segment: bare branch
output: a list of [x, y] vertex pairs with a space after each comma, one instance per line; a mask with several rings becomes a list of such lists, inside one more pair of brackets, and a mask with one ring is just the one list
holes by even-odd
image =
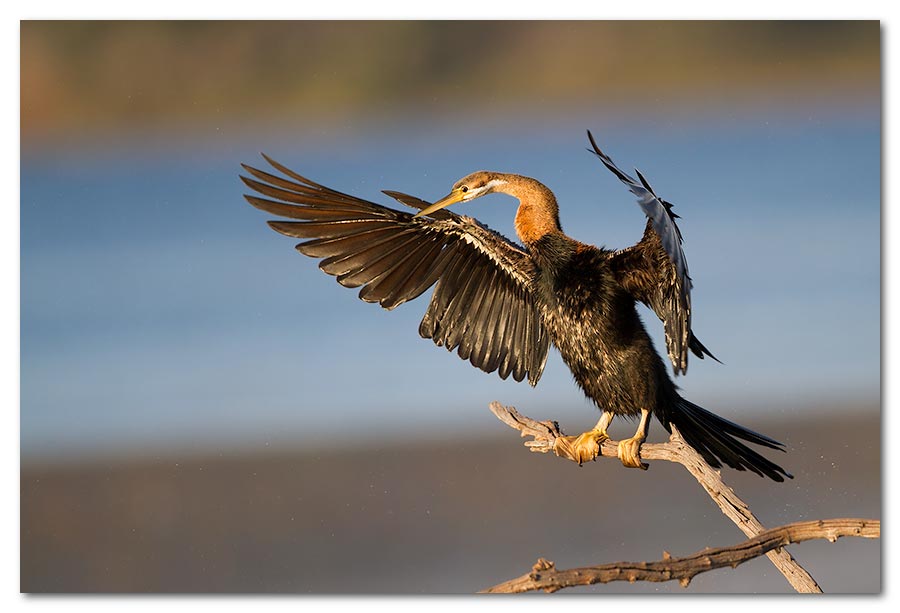
[[[710, 467], [700, 455], [682, 439], [677, 430], [673, 425], [669, 443], [643, 444], [640, 457], [644, 460], [665, 460], [681, 464], [693, 475], [725, 515], [730, 518], [747, 537], [755, 537], [766, 529], [752, 513], [747, 504], [738, 497], [732, 489], [723, 482], [720, 471]], [[520, 431], [522, 437], [533, 437], [524, 444], [533, 452], [553, 452], [556, 439], [563, 435], [555, 421], [539, 422], [521, 414], [513, 407], [507, 407], [497, 402], [491, 402], [490, 409], [499, 419], [511, 427]], [[768, 550], [766, 555], [784, 576], [796, 591], [803, 593], [822, 593], [821, 589], [809, 573], [799, 565], [785, 549]], [[607, 440], [600, 447], [600, 456], [617, 458], [617, 441]]]
[[555, 563], [540, 558], [529, 573], [487, 589], [481, 593], [517, 593], [539, 590], [554, 592], [564, 588], [616, 581], [641, 581], [662, 582], [676, 580], [685, 588], [697, 574], [718, 568], [735, 567], [744, 562], [787, 545], [814, 539], [826, 539], [832, 542], [843, 536], [854, 536], [866, 538], [880, 538], [880, 521], [861, 519], [833, 519], [799, 522], [764, 531], [753, 538], [733, 546], [715, 549], [707, 549], [684, 558], [674, 558], [664, 552], [663, 560], [652, 562], [623, 562], [563, 570], [556, 569]]

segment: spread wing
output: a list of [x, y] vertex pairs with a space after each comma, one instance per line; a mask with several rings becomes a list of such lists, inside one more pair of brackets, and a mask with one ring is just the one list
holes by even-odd
[[682, 249], [682, 236], [675, 220], [679, 216], [672, 211], [672, 204], [657, 196], [641, 172], [636, 170], [638, 180], [619, 169], [611, 159], [599, 149], [590, 132], [587, 133], [594, 152], [608, 169], [620, 179], [638, 199], [638, 203], [648, 219], [642, 240], [632, 247], [615, 252], [611, 262], [622, 285], [638, 300], [650, 307], [664, 323], [667, 351], [676, 375], [687, 373], [688, 349], [702, 359], [706, 355], [716, 359], [693, 335], [691, 328], [691, 292], [692, 284], [685, 255]]
[[[414, 218], [412, 213], [394, 210], [320, 185], [263, 156], [283, 177], [242, 165], [252, 177], [240, 176], [246, 185], [262, 196], [244, 195], [253, 206], [291, 221], [269, 221], [271, 227], [284, 235], [305, 239], [295, 247], [304, 255], [322, 259], [318, 266], [345, 287], [360, 287], [359, 298], [390, 310], [436, 286], [418, 333], [453, 352], [488, 373], [497, 371], [501, 378], [527, 379], [536, 386], [546, 362], [550, 342], [529, 289], [534, 270], [532, 261], [525, 251], [472, 218], [460, 216], [444, 209], [424, 217]], [[398, 192], [384, 192], [403, 203], [420, 210], [431, 204]]]

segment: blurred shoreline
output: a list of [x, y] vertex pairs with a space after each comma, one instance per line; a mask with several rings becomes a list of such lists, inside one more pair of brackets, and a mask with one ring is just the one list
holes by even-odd
[[165, 127], [192, 130], [238, 124], [253, 116], [291, 123], [306, 117], [318, 126], [379, 117], [479, 115], [496, 122], [514, 114], [540, 112], [550, 106], [597, 113], [646, 113], [663, 106], [671, 117], [705, 113], [715, 108], [794, 107], [799, 114], [811, 102], [844, 108], [881, 105], [880, 23], [876, 21], [385, 21], [209, 22], [23, 21], [21, 27], [21, 127], [23, 147], [113, 134], [141, 127], [150, 133]]
[[[485, 406], [483, 411], [471, 411], [470, 420], [439, 421], [441, 412], [449, 409], [432, 409], [439, 417], [411, 413], [405, 420], [393, 415], [382, 420], [366, 420], [363, 428], [354, 426], [359, 414], [347, 412], [343, 427], [340, 420], [324, 420], [317, 424], [304, 417], [292, 425], [288, 420], [280, 421], [271, 428], [261, 427], [256, 430], [245, 428], [231, 434], [218, 430], [204, 438], [195, 428], [181, 435], [176, 431], [146, 439], [104, 440], [101, 445], [74, 447], [70, 445], [34, 441], [21, 449], [20, 459], [23, 470], [48, 470], [85, 469], [113, 464], [137, 464], [172, 463], [174, 458], [195, 461], [213, 461], [224, 458], [252, 458], [262, 455], [316, 455], [332, 453], [335, 439], [357, 450], [402, 446], [412, 439], [424, 445], [443, 445], [462, 440], [502, 441], [507, 427], [493, 417]], [[723, 416], [767, 434], [781, 430], [800, 431], [813, 420], [831, 423], [850, 417], [868, 422], [881, 418], [881, 409], [878, 403], [870, 400], [850, 404], [837, 401], [831, 404], [777, 409], [757, 414], [740, 410], [718, 410]], [[591, 426], [595, 413], [592, 407], [571, 407], [551, 415], [543, 408], [521, 406], [521, 411], [537, 419], [556, 419], [564, 432], [576, 432]], [[663, 442], [667, 435], [657, 421], [653, 421], [649, 442]], [[611, 431], [626, 437], [634, 427], [627, 420], [617, 420]], [[122, 432], [115, 438], [122, 439]]]

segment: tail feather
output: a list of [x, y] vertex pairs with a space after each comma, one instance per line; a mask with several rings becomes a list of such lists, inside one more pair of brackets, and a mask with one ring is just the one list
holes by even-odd
[[[675, 425], [686, 442], [693, 447], [712, 467], [719, 468], [723, 463], [737, 470], [749, 470], [761, 476], [766, 476], [777, 482], [783, 482], [785, 477], [794, 478], [791, 474], [742, 443], [741, 440], [785, 452], [784, 444], [714, 414], [685, 399], [679, 397], [672, 412], [667, 415], [669, 423]], [[663, 422], [668, 430], [669, 424]]]

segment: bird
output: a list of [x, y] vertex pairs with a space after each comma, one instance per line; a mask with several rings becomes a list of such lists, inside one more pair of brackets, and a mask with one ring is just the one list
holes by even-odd
[[[420, 336], [448, 349], [481, 370], [535, 386], [541, 378], [551, 345], [556, 348], [585, 396], [602, 412], [596, 426], [576, 436], [559, 436], [553, 447], [557, 455], [582, 463], [596, 459], [614, 418], [623, 417], [639, 422], [634, 435], [617, 443], [617, 457], [626, 468], [649, 468], [639, 455], [653, 415], [670, 434], [673, 427], [714, 469], [724, 465], [782, 482], [793, 475], [747, 445], [786, 452], [784, 444], [708, 411], [683, 397], [657, 352], [635, 305], [647, 305], [664, 324], [666, 350], [675, 377], [687, 373], [689, 356], [717, 358], [694, 336], [691, 325], [691, 280], [673, 205], [657, 195], [640, 170], [635, 178], [620, 169], [587, 131], [589, 150], [635, 197], [647, 219], [642, 239], [630, 247], [614, 250], [579, 242], [562, 231], [558, 202], [550, 189], [533, 178], [507, 172], [477, 171], [457, 180], [449, 194], [432, 203], [392, 189], [382, 192], [416, 212], [395, 209], [326, 187], [300, 175], [266, 155], [269, 172], [244, 163], [241, 181], [256, 194], [243, 195], [252, 206], [281, 219], [267, 221], [273, 231], [303, 241], [295, 246], [300, 253], [320, 260], [318, 267], [347, 288], [360, 288], [358, 298], [390, 310], [434, 288], [418, 330]], [[501, 193], [519, 200], [514, 223], [518, 244], [471, 217], [451, 212], [447, 206]]]

